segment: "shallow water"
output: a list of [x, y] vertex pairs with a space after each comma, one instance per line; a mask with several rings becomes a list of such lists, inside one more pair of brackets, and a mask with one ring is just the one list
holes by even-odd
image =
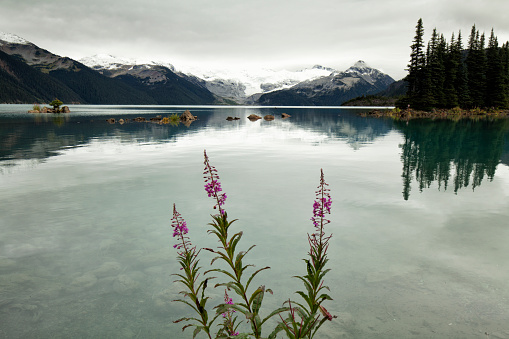
[[[325, 307], [339, 318], [323, 326], [320, 338], [509, 338], [509, 293], [509, 227], [509, 122], [416, 122], [402, 123], [358, 117], [356, 109], [135, 106], [72, 106], [70, 115], [27, 115], [28, 105], [0, 105], [0, 338], [191, 338], [193, 331], [183, 332], [171, 321], [190, 314], [184, 306], [174, 302], [180, 289], [171, 274], [178, 272], [170, 229], [171, 209], [174, 202], [189, 225], [191, 239], [198, 247], [214, 247], [216, 241], [205, 233], [214, 202], [203, 192], [203, 149], [218, 169], [224, 191], [228, 194], [226, 208], [238, 229], [244, 231], [243, 248], [258, 244], [245, 259], [259, 267], [272, 266], [270, 272], [261, 273], [257, 281], [275, 291], [263, 301], [267, 313], [303, 287], [293, 276], [304, 273], [303, 259], [307, 252], [306, 234], [311, 231], [312, 202], [322, 167], [333, 199], [330, 230], [333, 234], [329, 251], [331, 272], [325, 277], [334, 300]], [[129, 121], [121, 125], [118, 120], [180, 113], [187, 108], [200, 119], [189, 126]], [[246, 117], [250, 114], [275, 114], [276, 120], [251, 122]], [[210, 289], [213, 304], [221, 302], [224, 290]], [[205, 252], [201, 264], [207, 269], [209, 260]], [[291, 119], [281, 119], [281, 112], [290, 113]], [[236, 121], [226, 121], [227, 115], [241, 118]], [[117, 122], [112, 125], [105, 120], [112, 116]]]

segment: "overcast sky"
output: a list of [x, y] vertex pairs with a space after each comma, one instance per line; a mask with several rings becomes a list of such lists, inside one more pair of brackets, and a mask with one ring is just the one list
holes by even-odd
[[473, 24], [488, 35], [493, 27], [500, 43], [509, 40], [509, 0], [235, 0], [2, 0], [0, 6], [0, 31], [16, 34], [51, 52], [76, 59], [97, 54], [110, 54], [121, 57], [161, 60], [172, 63], [178, 68], [188, 65], [211, 68], [228, 67], [244, 68], [262, 67], [291, 69], [318, 64], [344, 70], [358, 60], [363, 60], [371, 66], [382, 70], [397, 80], [404, 76], [417, 20], [423, 18], [426, 42], [434, 27], [449, 40], [452, 33], [461, 29], [465, 44]]

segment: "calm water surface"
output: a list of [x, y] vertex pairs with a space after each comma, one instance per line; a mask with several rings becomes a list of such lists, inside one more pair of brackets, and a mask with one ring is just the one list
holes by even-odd
[[[171, 321], [192, 314], [184, 306], [174, 302], [180, 289], [171, 274], [178, 271], [170, 228], [171, 207], [174, 202], [189, 225], [191, 240], [199, 247], [215, 247], [215, 241], [205, 233], [214, 202], [204, 193], [202, 177], [204, 148], [219, 171], [224, 191], [228, 194], [226, 207], [238, 230], [243, 230], [242, 249], [257, 244], [246, 259], [258, 267], [271, 266], [270, 272], [260, 274], [256, 285], [265, 284], [276, 292], [263, 301], [267, 314], [302, 287], [294, 275], [305, 274], [306, 234], [311, 231], [312, 202], [322, 167], [334, 198], [329, 231], [333, 233], [329, 253], [331, 271], [326, 277], [334, 301], [326, 307], [339, 318], [325, 325], [319, 338], [509, 338], [509, 197], [509, 122], [396, 122], [358, 117], [356, 109], [126, 106], [71, 106], [71, 115], [28, 115], [28, 105], [0, 105], [0, 338], [192, 338], [192, 331], [184, 332]], [[118, 120], [181, 113], [187, 108], [200, 119], [189, 126], [128, 121], [119, 125]], [[246, 117], [250, 114], [275, 114], [276, 120], [251, 122]], [[211, 288], [212, 305], [221, 302], [224, 290]], [[207, 269], [209, 258], [205, 252], [201, 264]], [[226, 121], [226, 116], [239, 117], [238, 121]], [[290, 114], [290, 119], [280, 119], [283, 112]], [[115, 124], [105, 121], [113, 116]]]

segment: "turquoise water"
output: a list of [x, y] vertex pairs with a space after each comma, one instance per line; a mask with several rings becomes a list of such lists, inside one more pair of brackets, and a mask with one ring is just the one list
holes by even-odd
[[[178, 272], [170, 229], [171, 210], [173, 202], [187, 221], [192, 242], [199, 247], [214, 247], [216, 241], [205, 233], [214, 202], [203, 191], [203, 149], [207, 152], [220, 174], [223, 189], [228, 195], [226, 209], [244, 235], [241, 244], [244, 250], [256, 244], [246, 259], [258, 267], [271, 266], [270, 272], [261, 273], [256, 282], [275, 290], [263, 300], [266, 313], [277, 307], [302, 287], [293, 275], [304, 274], [303, 259], [307, 252], [306, 232], [311, 232], [312, 205], [321, 167], [331, 188], [333, 203], [329, 230], [333, 235], [329, 252], [331, 272], [325, 277], [334, 300], [325, 307], [339, 318], [325, 325], [319, 338], [460, 338], [509, 337], [509, 262], [509, 226], [509, 122], [396, 122], [358, 117], [359, 109], [132, 106], [71, 106], [71, 115], [27, 115], [28, 105], [0, 105], [0, 338], [192, 338], [192, 331], [182, 333], [173, 320], [191, 314], [184, 306], [174, 302], [180, 289], [170, 274]], [[187, 108], [200, 119], [187, 126], [118, 120], [181, 113]], [[250, 114], [275, 114], [276, 120], [250, 122], [246, 117]], [[211, 304], [221, 302], [224, 290], [211, 288]], [[207, 269], [210, 259], [205, 252], [201, 264]], [[239, 117], [238, 121], [226, 121], [226, 116]], [[282, 120], [282, 112], [292, 115]], [[115, 124], [105, 121], [113, 116]]]

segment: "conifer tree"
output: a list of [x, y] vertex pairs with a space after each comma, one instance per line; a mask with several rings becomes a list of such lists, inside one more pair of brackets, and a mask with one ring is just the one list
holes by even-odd
[[484, 101], [485, 97], [486, 79], [486, 60], [484, 44], [485, 40], [484, 34], [480, 35], [479, 32], [474, 25], [473, 25], [469, 39], [469, 45], [468, 54], [466, 59], [466, 63], [468, 75], [468, 85], [471, 102], [472, 107], [484, 107], [485, 103]]
[[416, 28], [416, 32], [411, 49], [411, 56], [408, 68], [409, 73], [405, 79], [408, 84], [407, 96], [396, 104], [400, 107], [404, 107], [408, 104], [414, 108], [428, 110], [432, 108], [451, 108], [459, 106], [463, 108], [486, 107], [509, 108], [509, 41], [499, 47], [497, 38], [492, 28], [487, 47], [485, 49], [485, 35], [480, 33], [473, 24], [469, 38], [467, 51], [463, 48], [461, 32], [460, 30], [456, 39], [452, 33], [451, 42], [447, 43], [443, 35], [438, 33], [434, 28], [425, 53], [424, 52], [422, 19], [419, 19]]
[[[459, 53], [458, 54], [459, 63], [457, 67], [457, 72], [456, 81], [454, 86], [458, 95], [458, 103], [461, 108], [466, 108], [471, 106], [471, 102], [470, 95], [468, 87], [468, 76], [467, 72], [466, 65], [463, 54], [463, 48], [461, 31], [459, 31], [457, 40], [456, 41], [455, 53]], [[454, 105], [449, 107], [455, 107]]]
[[447, 51], [445, 57], [444, 63], [445, 73], [445, 86], [444, 84], [445, 107], [455, 107], [459, 105], [458, 92], [456, 85], [458, 82], [458, 75], [459, 67], [458, 67], [461, 62], [461, 49], [458, 50], [458, 47], [453, 33], [451, 37], [451, 42], [447, 47]]
[[411, 48], [410, 63], [408, 66], [408, 74], [406, 78], [408, 85], [407, 95], [411, 103], [417, 103], [421, 101], [423, 96], [424, 76], [426, 61], [424, 50], [424, 42], [423, 38], [424, 32], [422, 18], [420, 18], [417, 23], [415, 36]]
[[504, 85], [504, 78], [502, 61], [501, 56], [501, 51], [498, 45], [498, 41], [494, 34], [493, 28], [492, 29], [487, 48], [486, 53], [487, 64], [486, 69], [486, 84], [485, 103], [487, 107], [507, 107], [507, 100]]

